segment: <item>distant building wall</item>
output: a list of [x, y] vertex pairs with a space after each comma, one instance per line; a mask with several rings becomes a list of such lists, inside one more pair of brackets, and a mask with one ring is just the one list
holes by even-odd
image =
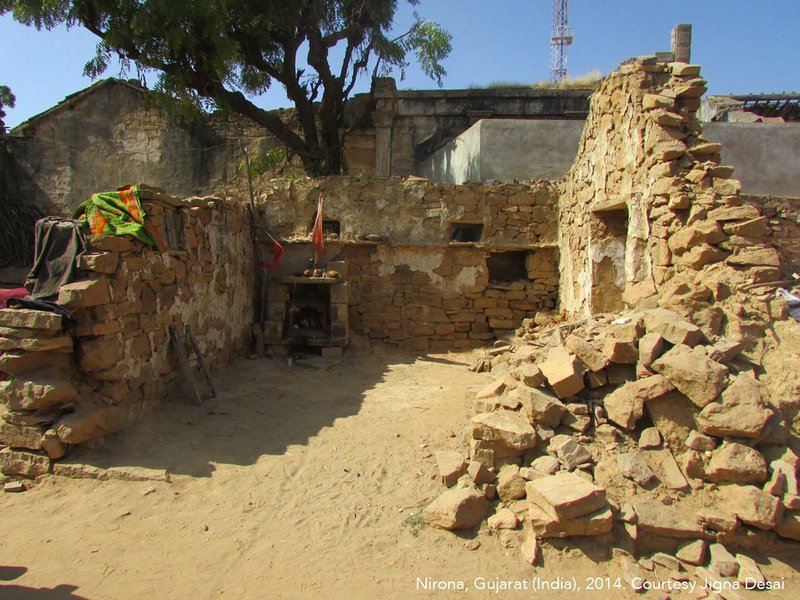
[[504, 181], [538, 179], [559, 179], [566, 173], [576, 156], [584, 121], [570, 120], [534, 120], [486, 119], [479, 122], [419, 165], [418, 174], [439, 182], [462, 183], [469, 181]]
[[735, 174], [742, 184], [742, 192], [746, 194], [800, 198], [800, 123], [721, 123], [713, 122], [704, 124], [704, 136], [712, 141], [722, 143], [723, 147], [721, 156], [723, 164], [735, 166]]

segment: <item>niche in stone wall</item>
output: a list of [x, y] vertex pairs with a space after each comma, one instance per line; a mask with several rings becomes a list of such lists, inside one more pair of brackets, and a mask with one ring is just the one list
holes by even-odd
[[487, 266], [490, 283], [495, 283], [515, 281], [528, 280], [528, 272], [526, 264], [528, 253], [527, 251], [506, 251], [504, 252], [492, 252], [487, 259]]
[[625, 287], [625, 273], [626, 243], [628, 231], [628, 213], [626, 204], [620, 204], [606, 209], [593, 211], [590, 226], [589, 253], [590, 257], [591, 283], [590, 304], [592, 313], [617, 312], [625, 308], [622, 297]]
[[481, 240], [483, 232], [483, 223], [451, 223], [450, 228], [450, 242], [478, 242]]

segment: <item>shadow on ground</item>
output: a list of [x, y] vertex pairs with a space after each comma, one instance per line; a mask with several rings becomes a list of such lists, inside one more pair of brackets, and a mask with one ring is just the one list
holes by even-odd
[[[0, 583], [0, 598], [6, 600], [89, 600], [84, 597], [72, 593], [79, 588], [73, 585], [64, 584], [51, 588], [36, 588], [13, 584], [6, 584]], [[15, 566], [6, 566], [0, 565], [0, 581], [12, 581], [22, 576], [28, 571], [27, 567]]]
[[293, 445], [302, 445], [336, 420], [358, 414], [364, 393], [382, 381], [390, 364], [409, 364], [417, 360], [414, 356], [389, 347], [351, 347], [340, 362], [310, 356], [295, 359], [290, 367], [285, 359], [242, 359], [213, 374], [218, 396], [195, 406], [186, 394], [169, 397], [150, 414], [120, 433], [105, 438], [98, 448], [77, 448], [61, 463], [89, 465], [103, 469], [134, 467], [141, 470], [136, 476], [148, 477], [141, 469], [153, 470], [152, 478], [157, 479], [165, 473], [205, 477], [212, 475], [216, 464], [250, 465], [263, 455], [282, 455]]

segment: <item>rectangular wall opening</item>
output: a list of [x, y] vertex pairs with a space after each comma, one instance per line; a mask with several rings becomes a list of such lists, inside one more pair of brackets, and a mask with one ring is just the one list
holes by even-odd
[[506, 252], [493, 252], [487, 259], [487, 266], [490, 283], [495, 283], [527, 280], [528, 276], [526, 263], [528, 252], [524, 251], [508, 251]]
[[481, 239], [483, 231], [483, 223], [451, 223], [450, 232], [450, 242], [479, 242]]

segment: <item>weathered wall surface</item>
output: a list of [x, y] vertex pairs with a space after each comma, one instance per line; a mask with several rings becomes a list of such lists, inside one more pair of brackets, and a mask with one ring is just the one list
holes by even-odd
[[556, 180], [562, 178], [574, 161], [584, 122], [579, 120], [533, 120], [483, 119], [420, 164], [418, 174], [438, 182], [462, 183], [469, 181], [504, 181], [542, 179]]
[[[4, 473], [32, 476], [49, 471], [50, 459], [60, 458], [67, 447], [117, 431], [162, 400], [175, 385], [185, 385], [174, 345], [170, 342], [169, 327], [173, 326], [183, 337], [184, 325], [189, 325], [206, 365], [211, 369], [248, 348], [253, 311], [253, 275], [250, 233], [243, 207], [214, 201], [197, 200], [176, 211], [183, 224], [183, 249], [163, 254], [127, 237], [91, 238], [91, 249], [82, 259], [81, 278], [62, 287], [57, 302], [68, 309], [78, 322], [72, 330], [61, 331], [61, 316], [38, 311], [11, 309], [0, 310], [0, 370], [12, 374], [12, 379], [0, 385], [3, 415], [0, 419], [0, 441], [8, 447], [0, 453], [0, 467]], [[164, 212], [174, 208], [143, 205], [156, 226], [163, 226]]]
[[[541, 181], [528, 184], [482, 185], [433, 184], [422, 178], [343, 178], [276, 180], [263, 183], [259, 195], [261, 217], [275, 236], [288, 241], [277, 276], [302, 272], [314, 254], [308, 236], [320, 191], [324, 193], [323, 219], [340, 221], [339, 241], [327, 240], [324, 260], [344, 259], [347, 263], [351, 328], [374, 339], [386, 339], [416, 350], [438, 350], [478, 345], [518, 326], [524, 317], [531, 317], [537, 310], [556, 307], [558, 288], [554, 183]], [[490, 275], [489, 260], [493, 255], [510, 255], [519, 260], [519, 270], [496, 282]], [[482, 238], [476, 242], [451, 242], [452, 223], [482, 224]]]
[[720, 165], [720, 145], [704, 139], [695, 116], [706, 82], [699, 78], [699, 66], [661, 63], [649, 58], [624, 64], [605, 79], [592, 99], [592, 107], [576, 161], [563, 183], [560, 206], [561, 292], [562, 307], [570, 314], [585, 315], [655, 301], [677, 308], [714, 336], [734, 318], [727, 319], [725, 311], [763, 313], [769, 311], [762, 300], [747, 294], [739, 305], [720, 308], [741, 286], [777, 280], [780, 276], [778, 252], [767, 244], [768, 222], [754, 207], [745, 205], [739, 196], [740, 182], [729, 178], [733, 169]]
[[246, 145], [253, 157], [278, 145], [277, 140], [249, 121], [236, 116], [213, 115], [188, 119], [178, 112], [154, 105], [144, 89], [124, 81], [109, 78], [67, 99], [54, 109], [27, 122], [14, 130], [9, 138], [15, 173], [15, 195], [34, 205], [44, 214], [68, 215], [80, 203], [96, 192], [111, 190], [133, 183], [146, 182], [182, 196], [237, 189], [242, 172], [239, 167], [243, 159], [242, 144]]
[[704, 134], [710, 141], [722, 143], [723, 148], [721, 158], [724, 163], [735, 167], [735, 174], [742, 183], [742, 190], [745, 194], [796, 198], [800, 198], [800, 123], [741, 123], [711, 122], [703, 125]]

